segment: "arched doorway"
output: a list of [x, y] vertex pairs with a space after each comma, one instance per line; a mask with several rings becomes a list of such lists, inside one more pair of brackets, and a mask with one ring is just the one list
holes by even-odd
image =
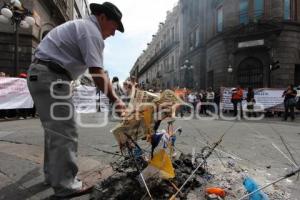
[[245, 88], [250, 87], [255, 88], [259, 88], [263, 87], [263, 66], [262, 62], [259, 59], [251, 57], [245, 59], [239, 64], [237, 76], [238, 83], [241, 87]]

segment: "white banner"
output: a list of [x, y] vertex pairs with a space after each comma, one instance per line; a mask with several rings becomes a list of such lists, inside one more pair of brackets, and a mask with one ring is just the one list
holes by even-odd
[[107, 96], [103, 93], [102, 92], [98, 93], [96, 87], [86, 86], [80, 85], [75, 88], [73, 92], [73, 101], [76, 112], [83, 113], [91, 113], [99, 111], [102, 112], [108, 112], [109, 110], [109, 100]]
[[90, 113], [97, 112], [96, 105], [97, 96], [96, 95], [96, 89], [95, 87], [85, 86], [79, 85], [81, 86], [76, 87], [73, 92], [73, 101], [76, 112], [81, 113]]
[[108, 112], [109, 110], [109, 100], [107, 96], [103, 93], [100, 91], [100, 95], [98, 94], [99, 95], [98, 99], [100, 99], [100, 111], [103, 112]]
[[33, 101], [29, 92], [26, 79], [18, 78], [0, 77], [0, 109], [11, 109], [28, 108], [32, 108], [33, 106]]
[[[284, 91], [283, 89], [278, 89], [262, 88], [260, 89], [255, 89], [254, 92], [254, 97], [256, 101], [256, 105], [255, 106], [256, 109], [273, 110], [284, 111], [284, 108], [283, 103], [284, 99], [282, 95]], [[233, 108], [233, 104], [231, 103], [232, 89], [233, 88], [221, 88], [222, 93], [222, 97], [221, 101], [223, 104], [223, 108], [226, 110], [232, 110]], [[246, 99], [247, 94], [247, 90], [243, 90], [244, 99]], [[243, 99], [243, 106], [246, 107], [247, 101]]]
[[[29, 108], [33, 108], [33, 101], [29, 92], [26, 79], [18, 78], [0, 77], [0, 109], [12, 109]], [[96, 87], [84, 86], [81, 85], [73, 89], [73, 101], [76, 112], [83, 113], [90, 113], [97, 112], [98, 108], [96, 103], [100, 101], [100, 108], [101, 112], [105, 112], [109, 110], [109, 100], [106, 95], [101, 92], [96, 95]]]

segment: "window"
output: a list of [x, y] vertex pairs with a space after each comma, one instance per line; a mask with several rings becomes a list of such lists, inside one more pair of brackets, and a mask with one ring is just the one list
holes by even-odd
[[174, 56], [172, 56], [171, 59], [171, 70], [175, 69], [174, 68]]
[[221, 5], [217, 10], [217, 32], [222, 32], [223, 30], [223, 8]]
[[175, 40], [175, 27], [172, 27], [171, 32], [171, 39], [173, 43]]
[[264, 0], [254, 0], [254, 15], [255, 19], [259, 19], [263, 16], [264, 12]]
[[171, 31], [169, 29], [167, 30], [166, 39], [167, 40], [166, 44], [169, 45], [171, 41]]
[[168, 59], [167, 57], [164, 61], [164, 72], [167, 72], [169, 70], [168, 67]]
[[249, 22], [248, 13], [248, 0], [240, 0], [240, 23], [243, 24], [247, 24]]
[[200, 42], [200, 30], [199, 26], [196, 30], [196, 34], [195, 45], [196, 47], [199, 46]]
[[284, 19], [286, 20], [290, 20], [291, 18], [291, 1], [289, 0], [284, 0]]
[[190, 33], [189, 42], [189, 48], [191, 52], [194, 48], [194, 32], [192, 32]]

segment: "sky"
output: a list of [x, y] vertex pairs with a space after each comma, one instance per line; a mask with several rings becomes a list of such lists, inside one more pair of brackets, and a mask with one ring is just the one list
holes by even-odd
[[[104, 59], [104, 66], [106, 70], [108, 70], [110, 78], [114, 76], [118, 76], [121, 84], [128, 76], [130, 71], [138, 57], [147, 46], [147, 43], [151, 42], [153, 34], [157, 33], [159, 23], [165, 21], [167, 11], [172, 10], [179, 0], [108, 0], [117, 6], [121, 11], [123, 15], [122, 20], [125, 32], [121, 33], [117, 31], [114, 37], [110, 37], [105, 40]], [[89, 3], [102, 3], [105, 1], [99, 0], [89, 0]]]

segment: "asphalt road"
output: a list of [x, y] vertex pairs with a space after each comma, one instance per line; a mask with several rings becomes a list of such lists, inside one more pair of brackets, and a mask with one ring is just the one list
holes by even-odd
[[[260, 177], [258, 181], [261, 186], [285, 174], [296, 167], [294, 166], [300, 163], [300, 126], [299, 119], [294, 122], [281, 122], [279, 118], [265, 119], [258, 121], [234, 120], [230, 121], [224, 120], [211, 120], [206, 119], [194, 119], [184, 120], [180, 119], [175, 122], [175, 127], [182, 127], [183, 133], [177, 137], [176, 146], [178, 152], [192, 153], [193, 149], [199, 153], [203, 147], [218, 141], [221, 135], [225, 134], [222, 142], [218, 149], [219, 154], [223, 157], [232, 157], [237, 164], [243, 168], [255, 173], [255, 177]], [[25, 120], [0, 121], [0, 199], [44, 199], [52, 194], [52, 189], [47, 187], [43, 186], [42, 164], [43, 156], [43, 131], [39, 119], [29, 119]], [[96, 166], [105, 166], [119, 157], [102, 152], [101, 150], [112, 152], [118, 152], [118, 147], [116, 142], [110, 131], [118, 122], [108, 122], [105, 126], [100, 127], [104, 119], [102, 115], [96, 117], [93, 115], [87, 115], [80, 120], [84, 127], [79, 127], [79, 162], [80, 170], [87, 171]], [[296, 180], [297, 176], [281, 182], [281, 186], [285, 188], [291, 200], [300, 199], [300, 183]], [[166, 124], [162, 123], [161, 128], [166, 128]], [[76, 199], [88, 199], [87, 196]]]

